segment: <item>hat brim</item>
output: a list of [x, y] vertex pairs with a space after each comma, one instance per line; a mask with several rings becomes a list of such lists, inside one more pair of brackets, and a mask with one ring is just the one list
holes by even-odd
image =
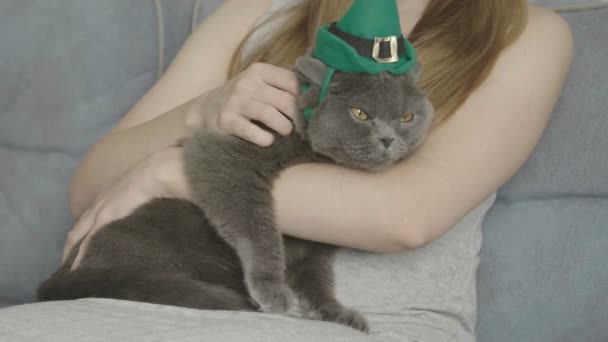
[[317, 33], [317, 40], [314, 53], [314, 57], [322, 61], [329, 66], [343, 72], [372, 74], [377, 74], [382, 72], [386, 72], [397, 75], [401, 75], [407, 73], [415, 65], [416, 59], [415, 50], [408, 40], [404, 39], [404, 50], [397, 61], [389, 63], [380, 63], [372, 58], [359, 55], [357, 51], [350, 45], [340, 38], [329, 32], [329, 25], [320, 27]]

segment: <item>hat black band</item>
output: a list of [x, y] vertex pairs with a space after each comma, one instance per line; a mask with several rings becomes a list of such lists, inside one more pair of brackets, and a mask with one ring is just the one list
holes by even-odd
[[[366, 39], [355, 36], [341, 30], [337, 27], [336, 23], [332, 23], [329, 28], [328, 31], [345, 41], [355, 49], [360, 56], [374, 58], [374, 46], [377, 42], [372, 39]], [[386, 41], [379, 42], [378, 58], [390, 58], [396, 56], [391, 56], [391, 51], [390, 42]], [[397, 48], [398, 56], [402, 56], [405, 48], [403, 34], [397, 37]]]

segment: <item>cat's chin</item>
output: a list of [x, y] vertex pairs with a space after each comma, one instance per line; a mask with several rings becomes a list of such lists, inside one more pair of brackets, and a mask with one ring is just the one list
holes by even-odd
[[371, 171], [380, 171], [384, 170], [388, 168], [395, 163], [396, 160], [392, 160], [388, 155], [384, 155], [379, 158], [377, 158], [371, 161], [370, 160], [362, 161], [352, 161], [348, 164], [352, 167], [359, 169]]
[[390, 167], [406, 157], [403, 155], [397, 155], [393, 153], [388, 152], [384, 154], [379, 158], [377, 158], [371, 166], [366, 168], [371, 171], [382, 171]]
[[363, 170], [372, 171], [381, 171], [389, 167], [403, 158], [388, 151], [383, 151], [376, 154], [373, 158], [365, 159], [354, 158], [343, 150], [335, 149], [334, 150], [314, 151], [329, 158], [338, 164], [346, 167]]
[[383, 171], [387, 169], [394, 164], [392, 162], [388, 162], [380, 165], [374, 165], [373, 167], [369, 168], [367, 168], [367, 170], [375, 172], [378, 172]]

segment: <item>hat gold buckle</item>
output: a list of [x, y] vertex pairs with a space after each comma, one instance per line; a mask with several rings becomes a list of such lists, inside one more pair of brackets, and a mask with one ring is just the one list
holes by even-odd
[[[399, 61], [398, 51], [398, 47], [397, 36], [390, 36], [388, 37], [375, 37], [374, 42], [372, 53], [372, 58], [380, 63], [391, 63]], [[390, 57], [380, 57], [381, 44], [386, 44], [388, 43], [390, 47]]]

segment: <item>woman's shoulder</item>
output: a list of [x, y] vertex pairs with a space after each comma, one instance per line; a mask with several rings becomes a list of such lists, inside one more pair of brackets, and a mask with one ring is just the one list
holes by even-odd
[[555, 47], [566, 54], [573, 49], [573, 36], [569, 24], [558, 14], [546, 8], [530, 5], [528, 13], [528, 24], [522, 35], [522, 41]]
[[569, 24], [558, 14], [546, 8], [529, 5], [527, 25], [519, 37], [508, 47], [502, 51], [500, 57], [487, 81], [491, 82], [496, 78], [500, 79], [507, 78], [515, 69], [522, 70], [530, 70], [534, 73], [543, 74], [542, 70], [559, 70], [561, 74], [569, 68], [574, 54], [573, 36]]
[[533, 5], [529, 5], [529, 20], [534, 23], [545, 25], [570, 32], [569, 24], [557, 13], [547, 8]]

